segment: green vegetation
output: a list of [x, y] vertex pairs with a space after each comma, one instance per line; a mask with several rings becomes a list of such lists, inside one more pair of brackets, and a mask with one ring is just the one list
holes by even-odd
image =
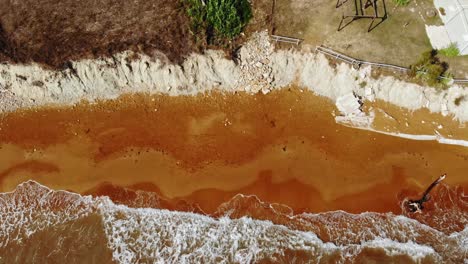
[[410, 0], [394, 0], [395, 4], [398, 6], [405, 6], [409, 4]]
[[367, 82], [365, 81], [361, 81], [363, 82], [359, 83], [359, 85], [361, 88], [365, 88], [367, 86]]
[[447, 88], [452, 82], [454, 78], [453, 74], [447, 71], [443, 73], [439, 79], [440, 79], [440, 83], [442, 86], [442, 88]]
[[428, 85], [438, 88], [444, 89], [447, 88], [453, 77], [448, 71], [448, 65], [446, 62], [442, 62], [437, 56], [438, 53], [437, 50], [431, 50], [423, 53], [417, 63], [410, 66], [410, 75], [415, 77], [421, 80]]
[[190, 18], [191, 18], [192, 28], [192, 33], [196, 35], [200, 33], [205, 29], [206, 25], [206, 9], [202, 2], [202, 0], [185, 0], [187, 5], [187, 12]]
[[191, 19], [192, 27], [192, 33], [196, 35], [203, 34], [208, 37], [208, 42], [223, 42], [231, 40], [237, 37], [242, 31], [252, 17], [252, 11], [248, 0], [184, 0], [187, 6], [187, 12]]
[[212, 26], [216, 34], [222, 37], [227, 38], [233, 38], [240, 34], [245, 25], [246, 25], [252, 16], [249, 0], [209, 0], [207, 4], [207, 20], [210, 26]]
[[439, 50], [439, 54], [443, 55], [447, 57], [455, 57], [460, 55], [460, 52], [456, 44], [454, 43], [453, 43], [446, 48]]

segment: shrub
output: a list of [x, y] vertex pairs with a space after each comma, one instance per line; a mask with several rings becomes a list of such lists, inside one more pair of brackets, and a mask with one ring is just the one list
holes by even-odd
[[449, 86], [449, 85], [453, 83], [454, 76], [453, 75], [453, 74], [447, 71], [445, 71], [441, 76], [439, 79], [440, 79], [440, 82], [444, 88]]
[[438, 86], [440, 82], [442, 81], [438, 78], [442, 76], [444, 72], [444, 68], [439, 64], [431, 64], [425, 67], [425, 74], [422, 75], [423, 80], [425, 80], [428, 85], [433, 86]]
[[456, 44], [454, 42], [447, 47], [443, 49], [439, 50], [439, 53], [447, 57], [455, 57], [460, 55], [460, 52]]
[[410, 75], [414, 77], [421, 77], [421, 73], [422, 74], [427, 70], [425, 70], [427, 66], [433, 64], [437, 63], [438, 58], [437, 60], [436, 54], [437, 56], [437, 51], [435, 50], [432, 50], [422, 53], [419, 59], [415, 64], [411, 65], [410, 66]]
[[249, 0], [209, 0], [207, 4], [207, 21], [214, 30], [216, 35], [225, 38], [229, 38], [231, 39], [239, 35], [252, 16], [252, 12], [250, 6]]
[[405, 6], [409, 4], [410, 0], [394, 0], [395, 4], [398, 6]]
[[425, 83], [431, 86], [438, 88], [446, 88], [450, 84], [453, 77], [448, 71], [448, 64], [441, 61], [437, 56], [437, 50], [431, 50], [423, 53], [417, 63], [410, 66], [410, 75], [420, 79]]

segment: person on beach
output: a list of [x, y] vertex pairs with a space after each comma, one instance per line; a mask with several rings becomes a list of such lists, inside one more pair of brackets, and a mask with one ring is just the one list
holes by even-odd
[[410, 200], [407, 202], [407, 206], [410, 212], [413, 213], [421, 213], [424, 208], [423, 204], [431, 199], [429, 194], [432, 189], [443, 180], [445, 179], [446, 175], [447, 174], [443, 174], [429, 186], [423, 194], [422, 198], [417, 200]]

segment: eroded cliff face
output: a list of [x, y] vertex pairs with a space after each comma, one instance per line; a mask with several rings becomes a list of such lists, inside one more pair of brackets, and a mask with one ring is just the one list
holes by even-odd
[[160, 54], [152, 56], [126, 51], [107, 58], [82, 60], [70, 62], [68, 69], [56, 70], [45, 69], [36, 64], [0, 64], [0, 111], [10, 111], [22, 107], [32, 107], [47, 104], [74, 104], [82, 100], [110, 99], [126, 93], [142, 92], [153, 93], [164, 93], [172, 95], [203, 93], [215, 89], [231, 92], [244, 91], [255, 93], [261, 91], [265, 94], [272, 89], [282, 88], [292, 84], [297, 84], [318, 94], [334, 100], [345, 95], [353, 93], [365, 100], [372, 101], [378, 99], [412, 110], [426, 108], [433, 112], [439, 112], [445, 115], [452, 115], [460, 121], [468, 121], [468, 100], [461, 100], [456, 104], [456, 98], [468, 98], [468, 91], [459, 86], [455, 85], [444, 91], [439, 91], [432, 88], [406, 82], [387, 76], [376, 79], [371, 77], [371, 68], [356, 70], [345, 64], [340, 64], [335, 67], [330, 65], [328, 60], [322, 55], [311, 52], [310, 47], [304, 47], [301, 51], [287, 50], [275, 51], [266, 31], [254, 35], [239, 51], [236, 61], [227, 59], [222, 51], [207, 50], [204, 55], [192, 54], [180, 64], [173, 64]]

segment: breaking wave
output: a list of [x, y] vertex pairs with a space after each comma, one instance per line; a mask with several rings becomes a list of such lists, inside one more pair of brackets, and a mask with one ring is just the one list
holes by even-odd
[[[286, 206], [264, 203], [254, 196], [238, 195], [218, 208], [217, 212], [210, 216], [199, 213], [164, 210], [164, 201], [144, 192], [130, 194], [137, 208], [117, 203], [106, 196], [96, 197], [80, 195], [64, 191], [54, 191], [33, 181], [28, 181], [18, 186], [14, 192], [0, 194], [0, 262], [57, 262], [61, 260], [109, 263], [145, 263], [164, 262], [191, 263], [195, 262], [248, 263], [252, 262], [265, 263], [340, 263], [376, 261], [380, 262], [427, 263], [462, 263], [467, 261], [468, 229], [466, 222], [466, 201], [463, 192], [444, 187], [452, 200], [461, 199], [450, 207], [444, 207], [448, 216], [458, 210], [457, 219], [439, 217], [432, 222], [421, 216], [401, 215], [372, 213], [350, 214], [342, 211], [295, 215]], [[144, 208], [146, 198], [155, 208]], [[454, 226], [450, 221], [458, 221]], [[445, 225], [451, 228], [439, 228]], [[435, 210], [443, 208], [434, 206]]]

